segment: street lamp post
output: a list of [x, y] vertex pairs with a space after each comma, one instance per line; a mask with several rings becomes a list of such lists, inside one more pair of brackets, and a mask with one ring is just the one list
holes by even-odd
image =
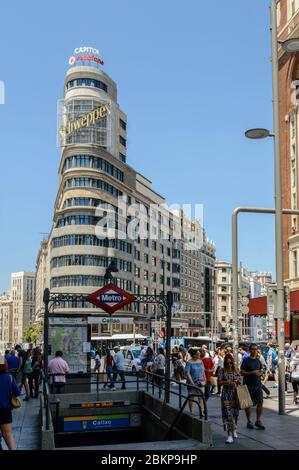
[[276, 0], [272, 0], [270, 9], [271, 15], [271, 32], [272, 54], [272, 79], [273, 101], [274, 142], [275, 176], [275, 245], [276, 267], [277, 299], [277, 313], [278, 351], [278, 366], [279, 388], [279, 414], [285, 414], [285, 372], [284, 349], [285, 338], [284, 325], [284, 290], [283, 267], [283, 248], [282, 225], [282, 193], [281, 170], [280, 141], [280, 123], [279, 78], [278, 55], [277, 28], [277, 4]]
[[285, 414], [285, 373], [284, 350], [285, 335], [284, 326], [284, 290], [283, 267], [283, 248], [282, 225], [282, 218], [283, 214], [282, 207], [281, 157], [280, 152], [280, 126], [279, 75], [278, 52], [278, 44], [281, 44], [282, 48], [287, 51], [293, 53], [299, 51], [299, 38], [294, 38], [283, 42], [277, 40], [277, 4], [276, 0], [272, 0], [270, 7], [271, 30], [272, 70], [273, 117], [274, 129], [274, 134], [266, 129], [252, 129], [245, 132], [246, 137], [254, 139], [259, 139], [267, 137], [274, 137], [274, 156], [275, 190], [275, 247], [276, 269], [277, 297], [276, 309], [277, 319], [278, 347], [279, 351], [278, 358], [279, 392], [279, 414]]

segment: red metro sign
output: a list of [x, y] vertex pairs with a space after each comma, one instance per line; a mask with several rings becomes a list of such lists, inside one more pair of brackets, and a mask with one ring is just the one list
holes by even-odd
[[111, 314], [115, 312], [135, 300], [135, 296], [134, 296], [119, 288], [113, 284], [107, 284], [107, 285], [93, 293], [87, 296], [87, 300], [91, 303], [102, 309], [108, 313]]

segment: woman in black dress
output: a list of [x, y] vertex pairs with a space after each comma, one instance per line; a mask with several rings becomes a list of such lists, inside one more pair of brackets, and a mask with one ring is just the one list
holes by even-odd
[[239, 412], [236, 400], [236, 386], [241, 384], [241, 376], [235, 364], [234, 357], [230, 354], [226, 354], [224, 361], [223, 368], [220, 368], [218, 372], [218, 380], [220, 385], [222, 385], [221, 404], [222, 412], [222, 416], [224, 427], [228, 434], [226, 442], [228, 444], [233, 443], [234, 438], [238, 438], [236, 431]]

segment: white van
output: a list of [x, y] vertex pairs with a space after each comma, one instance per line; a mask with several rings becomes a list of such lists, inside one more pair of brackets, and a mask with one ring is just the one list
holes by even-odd
[[124, 356], [124, 363], [125, 371], [128, 371], [133, 373], [134, 374], [140, 370], [141, 370], [141, 362], [140, 358], [141, 350], [141, 346], [122, 346], [120, 349]]

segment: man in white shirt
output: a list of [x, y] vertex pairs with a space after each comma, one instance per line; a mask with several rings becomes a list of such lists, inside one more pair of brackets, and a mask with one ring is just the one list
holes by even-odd
[[[124, 358], [123, 354], [120, 350], [120, 346], [115, 346], [114, 349], [115, 353], [114, 358], [114, 368], [115, 370], [113, 374], [113, 383], [115, 383], [118, 374], [120, 376], [122, 383], [122, 389], [126, 389], [125, 383], [124, 364]], [[115, 389], [114, 387], [111, 389]]]

